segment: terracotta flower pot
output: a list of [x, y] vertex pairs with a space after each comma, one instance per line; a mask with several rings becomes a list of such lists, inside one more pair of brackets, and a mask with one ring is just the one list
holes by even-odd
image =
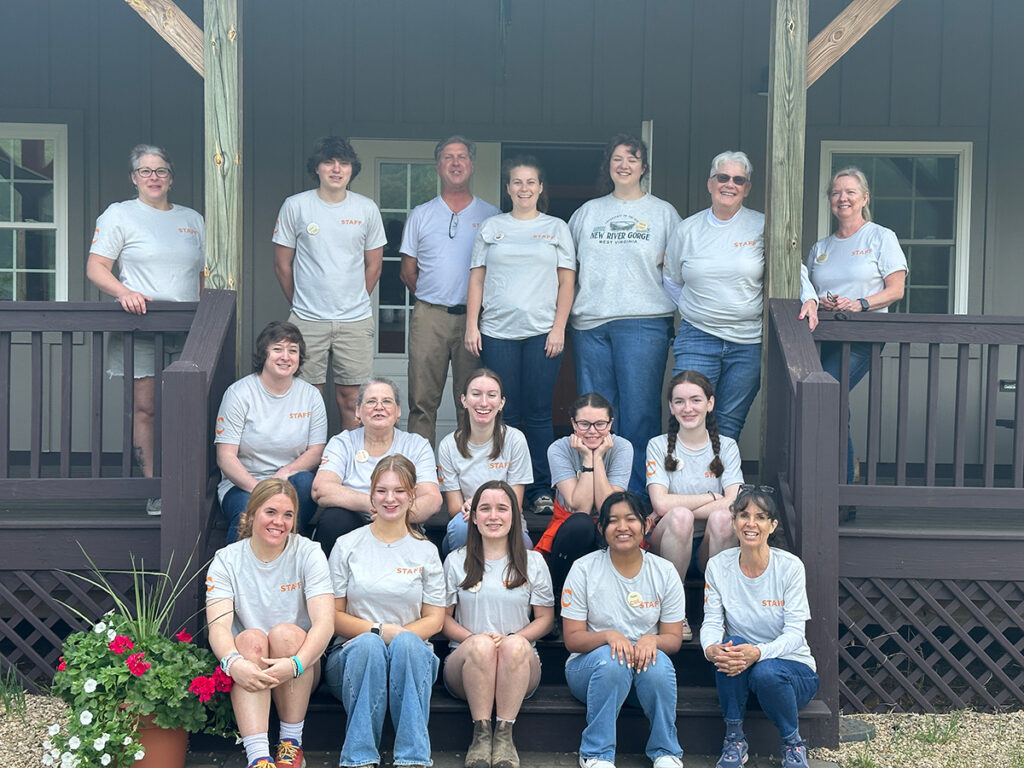
[[185, 764], [188, 745], [188, 732], [182, 728], [172, 729], [161, 728], [152, 724], [151, 718], [146, 717], [139, 721], [139, 739], [145, 750], [145, 755], [142, 760], [134, 763], [134, 768], [184, 768]]

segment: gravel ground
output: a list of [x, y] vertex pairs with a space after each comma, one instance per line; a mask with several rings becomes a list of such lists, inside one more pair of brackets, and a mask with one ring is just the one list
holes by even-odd
[[[856, 715], [857, 719], [876, 727], [875, 737], [868, 742], [842, 744], [838, 750], [812, 750], [812, 757], [837, 764], [842, 768], [1024, 768], [1024, 712], [990, 715], [963, 711], [945, 715]], [[65, 717], [66, 707], [58, 698], [27, 695], [25, 717], [0, 710], [0, 766], [16, 766], [20, 768], [42, 768], [42, 742], [46, 737], [46, 728]], [[200, 759], [197, 764], [208, 762]]]

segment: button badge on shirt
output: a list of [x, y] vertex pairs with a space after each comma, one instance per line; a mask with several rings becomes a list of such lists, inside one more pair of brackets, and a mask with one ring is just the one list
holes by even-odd
[[314, 235], [318, 234], [319, 230], [318, 224], [314, 222], [311, 222], [307, 225], [306, 230], [310, 235]]
[[364, 463], [368, 460], [369, 456], [368, 452], [364, 449], [359, 449], [355, 454], [355, 460], [360, 463]]
[[633, 608], [637, 608], [641, 606], [643, 601], [642, 597], [639, 592], [632, 591], [627, 596], [626, 601], [629, 606]]

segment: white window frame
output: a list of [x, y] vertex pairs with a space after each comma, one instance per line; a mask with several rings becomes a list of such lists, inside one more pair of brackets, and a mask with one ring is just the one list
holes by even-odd
[[54, 222], [0, 222], [0, 231], [21, 231], [38, 230], [55, 232], [55, 301], [68, 301], [68, 129], [66, 124], [50, 123], [0, 123], [0, 139], [34, 139], [54, 141]]
[[832, 220], [830, 208], [825, 192], [831, 179], [832, 156], [836, 154], [895, 155], [945, 155], [958, 157], [959, 174], [957, 181], [956, 218], [954, 224], [954, 284], [952, 288], [954, 314], [964, 314], [968, 312], [970, 261], [971, 182], [973, 170], [973, 142], [898, 141], [821, 141], [819, 171], [821, 191], [818, 202], [818, 238], [824, 238], [832, 232]]

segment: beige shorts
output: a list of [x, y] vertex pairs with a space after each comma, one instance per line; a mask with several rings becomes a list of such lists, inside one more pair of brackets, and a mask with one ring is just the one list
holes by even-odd
[[298, 327], [304, 338], [307, 356], [299, 375], [308, 382], [318, 386], [326, 383], [327, 359], [331, 355], [334, 383], [342, 385], [360, 385], [372, 375], [375, 325], [372, 317], [350, 322], [320, 321], [310, 321], [299, 318], [292, 312], [287, 320]]
[[[134, 338], [134, 374], [133, 378], [137, 379], [155, 376], [155, 342], [153, 333], [135, 333]], [[108, 340], [106, 356], [108, 377], [124, 376], [123, 334], [119, 332], [108, 333]], [[180, 357], [186, 337], [184, 332], [164, 333], [162, 370]]]

